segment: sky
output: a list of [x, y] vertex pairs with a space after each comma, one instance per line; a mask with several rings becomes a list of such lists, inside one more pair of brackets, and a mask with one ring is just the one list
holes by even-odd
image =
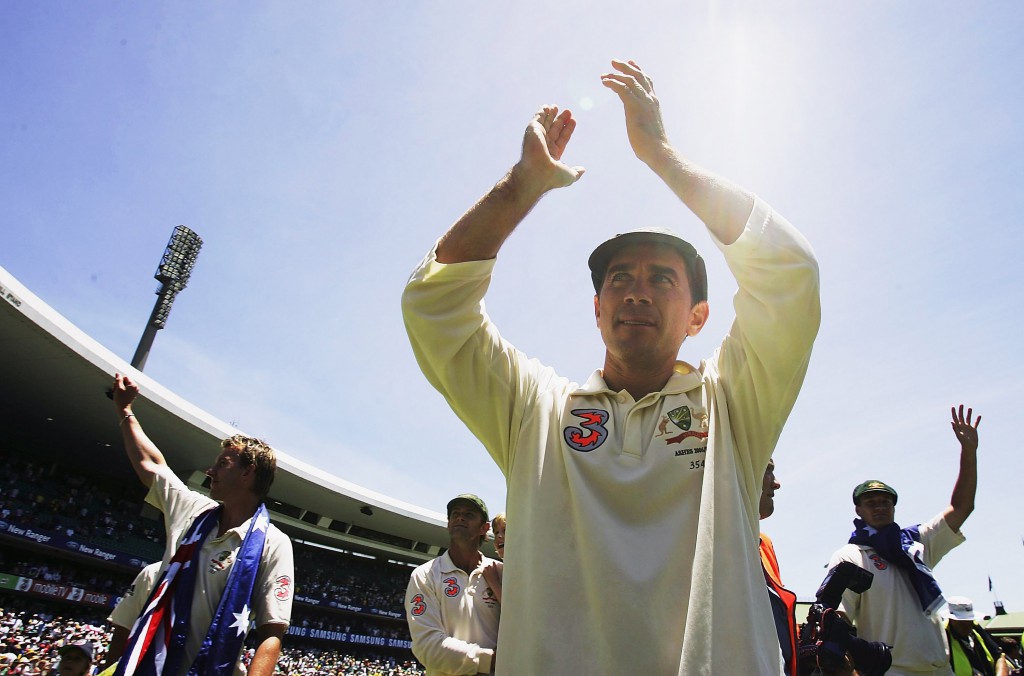
[[1024, 160], [1022, 108], [1024, 4], [1012, 2], [664, 2], [632, 6], [600, 0], [555, 3], [417, 2], [40, 2], [0, 4], [0, 264], [54, 309], [118, 355], [131, 359], [155, 300], [154, 272], [174, 226], [187, 225], [205, 240], [191, 279], [156, 340], [144, 372], [170, 390], [285, 453], [351, 482], [437, 512], [458, 492], [478, 492], [496, 513], [505, 505], [505, 484], [499, 470], [418, 371], [400, 317], [400, 295], [410, 272], [438, 237], [517, 161], [523, 128], [542, 103], [571, 108], [579, 123], [564, 160], [588, 169], [577, 185], [547, 195], [499, 254], [486, 307], [506, 339], [580, 383], [604, 361], [585, 260], [594, 246], [617, 232], [643, 226], [669, 226], [692, 240], [708, 259], [711, 320], [679, 355], [692, 364], [711, 354], [732, 323], [734, 282], [702, 225], [634, 155], [625, 138], [621, 103], [599, 83], [612, 58], [634, 58], [653, 78], [670, 140], [682, 154], [760, 195], [807, 236], [820, 260], [823, 320], [806, 379], [774, 456], [782, 486], [764, 530], [773, 536], [786, 583], [804, 600], [814, 596], [831, 553], [846, 541], [853, 524], [852, 486], [868, 478], [884, 480], [899, 491], [896, 519], [905, 525], [928, 520], [948, 504], [960, 453], [949, 423], [951, 405], [966, 403], [981, 415], [977, 508], [963, 528], [968, 540], [939, 563], [935, 574], [947, 595], [967, 595], [987, 614], [996, 596], [1012, 611], [1024, 611], [1024, 464], [1012, 430], [1023, 396], [1024, 360], [1013, 336], [1019, 332]]

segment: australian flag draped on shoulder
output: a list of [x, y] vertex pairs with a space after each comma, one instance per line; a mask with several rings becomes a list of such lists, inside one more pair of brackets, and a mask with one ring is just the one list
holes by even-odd
[[[117, 666], [115, 676], [175, 676], [180, 672], [190, 620], [192, 600], [202, 545], [208, 535], [218, 524], [222, 507], [218, 505], [196, 516], [132, 629], [125, 651]], [[227, 676], [232, 674], [249, 625], [250, 601], [265, 542], [270, 515], [262, 503], [254, 514], [230, 572], [224, 592], [200, 650], [188, 672], [190, 676]]]
[[855, 529], [848, 542], [852, 544], [869, 546], [885, 560], [908, 574], [910, 582], [921, 604], [922, 611], [930, 615], [946, 602], [931, 570], [924, 562], [924, 547], [922, 543], [919, 528], [920, 524], [902, 529], [895, 522], [877, 530], [859, 518], [854, 520]]

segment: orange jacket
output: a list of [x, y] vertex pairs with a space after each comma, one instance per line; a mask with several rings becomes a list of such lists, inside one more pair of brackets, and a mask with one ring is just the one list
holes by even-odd
[[761, 532], [759, 548], [763, 572], [767, 586], [781, 648], [785, 663], [785, 673], [789, 676], [797, 676], [797, 658], [798, 654], [797, 639], [798, 635], [795, 614], [797, 595], [783, 587], [778, 563], [772, 542], [768, 536]]

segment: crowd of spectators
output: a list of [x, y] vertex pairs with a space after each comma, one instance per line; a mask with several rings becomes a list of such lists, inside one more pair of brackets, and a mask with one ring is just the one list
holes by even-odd
[[[287, 647], [283, 649], [277, 668], [277, 673], [287, 676], [341, 675], [362, 676], [406, 676], [421, 675], [426, 672], [415, 660], [397, 661], [392, 657], [371, 653], [356, 655], [347, 652], [307, 645]], [[252, 650], [245, 654], [244, 659], [251, 659]]]
[[104, 486], [77, 473], [65, 471], [55, 463], [44, 465], [0, 448], [0, 520], [10, 520], [45, 531], [56, 532], [70, 538], [90, 539], [118, 543], [130, 551], [155, 552], [158, 557], [162, 551], [165, 537], [161, 521], [141, 516], [144, 493], [136, 486]]
[[323, 598], [350, 605], [402, 613], [404, 606], [404, 594], [412, 568], [389, 565], [385, 566], [378, 561], [305, 547], [295, 547], [296, 578], [299, 583], [298, 594]]
[[[20, 550], [0, 550], [0, 572], [11, 573], [19, 576], [73, 586], [119, 596], [133, 582], [134, 574], [83, 566], [34, 553]], [[352, 613], [310, 612], [298, 605], [292, 625], [369, 636], [409, 640], [409, 632], [403, 620], [386, 623], [376, 616], [364, 618]], [[351, 585], [358, 587], [362, 583], [359, 574], [350, 574], [345, 576]], [[350, 596], [346, 598], [373, 600], [377, 592], [371, 591], [363, 596]], [[404, 584], [404, 580], [395, 579], [394, 585]], [[336, 566], [339, 562], [323, 562]], [[322, 592], [326, 598], [330, 592]], [[297, 552], [306, 551], [298, 547]], [[321, 594], [321, 590], [316, 590], [317, 595]]]
[[83, 566], [66, 560], [55, 559], [54, 557], [12, 548], [0, 550], [0, 572], [16, 575], [22, 577], [118, 596], [122, 594], [133, 581], [136, 573], [122, 572], [117, 570]]
[[95, 658], [101, 659], [110, 639], [110, 630], [104, 618], [105, 613], [76, 608], [74, 618], [65, 617], [55, 614], [43, 604], [4, 598], [0, 613], [0, 675], [12, 674], [29, 675], [49, 675], [58, 660], [57, 650], [64, 644], [90, 640], [95, 647]]
[[[4, 598], [0, 614], [0, 675], [17, 674], [24, 676], [48, 675], [58, 660], [57, 650], [64, 644], [87, 641], [93, 643], [95, 659], [101, 660], [110, 639], [110, 631], [102, 612], [75, 609], [73, 618], [55, 614], [40, 603]], [[276, 672], [286, 676], [308, 676], [324, 674], [340, 674], [356, 676], [407, 676], [423, 674], [424, 670], [412, 660], [402, 661], [391, 656], [368, 652], [363, 654], [306, 644], [285, 647]], [[252, 651], [248, 650], [245, 656], [246, 660], [251, 659]]]

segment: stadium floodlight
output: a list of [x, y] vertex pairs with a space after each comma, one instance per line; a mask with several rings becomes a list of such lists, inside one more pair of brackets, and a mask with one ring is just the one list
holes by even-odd
[[154, 277], [161, 284], [156, 293], [158, 297], [144, 332], [130, 364], [139, 371], [143, 369], [158, 330], [164, 328], [176, 295], [186, 287], [202, 245], [202, 240], [195, 232], [180, 224], [173, 232]]

